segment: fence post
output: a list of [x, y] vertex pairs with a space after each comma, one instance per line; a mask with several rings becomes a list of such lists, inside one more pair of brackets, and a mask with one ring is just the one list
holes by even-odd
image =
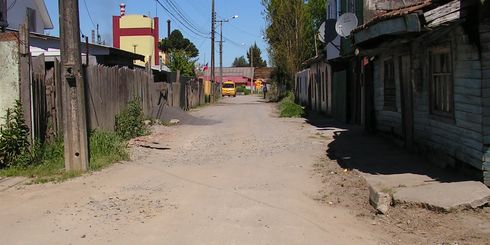
[[33, 112], [32, 108], [31, 81], [30, 55], [29, 44], [29, 32], [26, 19], [26, 22], [20, 26], [19, 31], [19, 56], [20, 78], [20, 100], [23, 108], [23, 112], [26, 124], [29, 128], [30, 139], [31, 143], [34, 141], [32, 112]]

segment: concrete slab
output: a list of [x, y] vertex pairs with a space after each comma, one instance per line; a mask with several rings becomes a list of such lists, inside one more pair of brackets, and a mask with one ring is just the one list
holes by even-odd
[[326, 120], [322, 121], [312, 117], [309, 122], [319, 128], [318, 130], [332, 130], [332, 126], [340, 129], [333, 132], [334, 136], [332, 141], [328, 144], [327, 154], [329, 158], [338, 162], [342, 168], [349, 169], [359, 172], [361, 176], [365, 178], [370, 188], [370, 202], [377, 210], [383, 213], [387, 212], [389, 199], [386, 194], [393, 196], [393, 203], [412, 203], [431, 208], [448, 211], [455, 209], [468, 208], [476, 208], [490, 202], [490, 189], [476, 179], [454, 171], [449, 171], [433, 164], [425, 157], [408, 151], [386, 138], [367, 133], [360, 127], [336, 123]]
[[393, 194], [393, 199], [395, 203], [407, 203], [418, 204], [431, 209], [450, 211], [461, 209], [476, 208], [483, 206], [490, 203], [490, 190], [483, 183], [474, 181], [466, 181], [464, 182], [442, 183], [434, 183], [420, 186], [396, 188]]

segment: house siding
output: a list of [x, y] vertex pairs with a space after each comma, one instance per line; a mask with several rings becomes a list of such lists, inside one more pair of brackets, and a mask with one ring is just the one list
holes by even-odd
[[[424, 43], [425, 39], [411, 43], [411, 58], [412, 82], [415, 86], [413, 95], [414, 139], [415, 144], [420, 149], [429, 153], [429, 157], [442, 153], [467, 164], [481, 171], [483, 167], [483, 154], [484, 150], [482, 133], [490, 137], [490, 121], [484, 119], [490, 118], [490, 110], [483, 106], [487, 102], [490, 106], [490, 87], [482, 87], [482, 69], [478, 48], [470, 42], [462, 27], [458, 26], [452, 33], [432, 42], [437, 43], [450, 42], [452, 51], [454, 106], [454, 119], [444, 119], [431, 114], [429, 100], [429, 85], [430, 78], [429, 69], [429, 50], [430, 44]], [[386, 56], [380, 56], [375, 65], [375, 101], [378, 130], [384, 132], [390, 132], [398, 136], [403, 136], [400, 108], [399, 103], [400, 93], [398, 69], [398, 56], [403, 52], [404, 46], [394, 50]], [[390, 55], [394, 56], [395, 66], [397, 98], [397, 111], [393, 112], [383, 110], [383, 60]], [[439, 160], [438, 165], [454, 165], [456, 161], [448, 162]], [[487, 97], [481, 95], [484, 88], [489, 92]], [[487, 121], [488, 132], [483, 132]]]
[[480, 26], [480, 36], [482, 64], [482, 68], [481, 72], [482, 78], [482, 118], [484, 153], [484, 161], [483, 166], [484, 174], [484, 182], [490, 186], [490, 57], [490, 19], [486, 18]]
[[[384, 109], [385, 104], [384, 99], [384, 73], [383, 62], [388, 59], [394, 57], [390, 55], [383, 55], [375, 62], [374, 67], [374, 86], [375, 108], [377, 123], [378, 130], [384, 132], [389, 133], [393, 133], [397, 137], [402, 137], [402, 118], [401, 114], [400, 101], [400, 86], [398, 77], [395, 78], [396, 102], [396, 111], [388, 111]], [[395, 65], [395, 71], [397, 70], [396, 59], [394, 59]]]

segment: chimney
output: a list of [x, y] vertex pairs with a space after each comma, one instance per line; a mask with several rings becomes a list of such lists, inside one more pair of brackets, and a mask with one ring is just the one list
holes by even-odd
[[120, 6], [120, 15], [121, 17], [125, 15], [125, 13], [126, 5], [123, 3], [121, 3]]
[[171, 37], [170, 36], [171, 30], [171, 21], [169, 18], [167, 21], [167, 38]]

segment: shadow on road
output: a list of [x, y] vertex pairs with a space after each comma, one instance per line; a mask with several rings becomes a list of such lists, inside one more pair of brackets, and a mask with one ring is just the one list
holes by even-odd
[[331, 159], [337, 161], [340, 166], [347, 169], [356, 169], [364, 173], [368, 173], [374, 175], [390, 175], [411, 173], [412, 174], [425, 175], [437, 181], [444, 182], [457, 182], [462, 181], [475, 180], [461, 174], [456, 174], [455, 169], [445, 169], [438, 167], [422, 156], [409, 152], [389, 139], [378, 135], [368, 133], [358, 126], [349, 125], [337, 122], [333, 119], [313, 114], [307, 117], [307, 122], [316, 127], [321, 131], [333, 131], [333, 140], [328, 145], [327, 156]]

